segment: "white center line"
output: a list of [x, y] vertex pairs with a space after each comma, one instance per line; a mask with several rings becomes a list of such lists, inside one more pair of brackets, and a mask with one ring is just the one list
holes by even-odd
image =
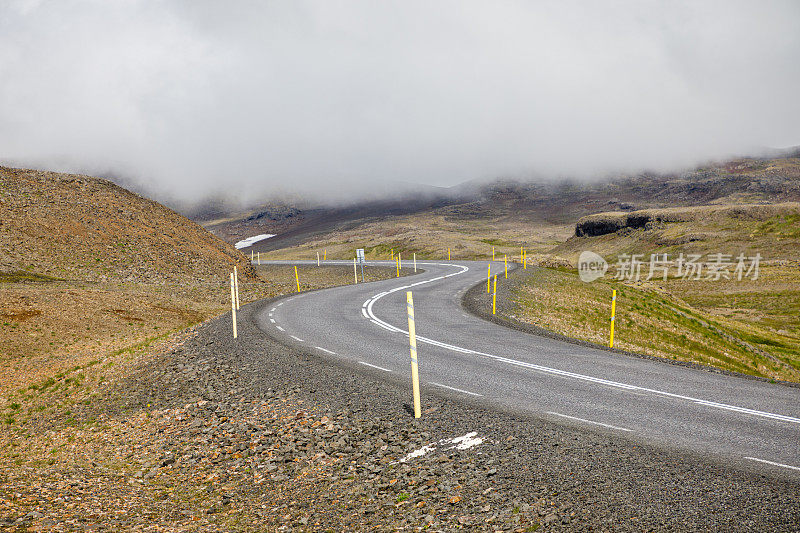
[[435, 382], [429, 382], [429, 384], [454, 391], [459, 392], [470, 395], [475, 396], [481, 397], [483, 395], [476, 393], [457, 388], [449, 386]]
[[373, 368], [387, 372], [391, 372], [391, 370], [375, 365], [363, 361], [359, 361], [359, 365], [360, 364]]
[[[654, 394], [670, 398], [688, 401], [708, 407], [736, 412], [786, 422], [800, 424], [800, 418], [720, 403], [655, 389], [618, 382], [558, 369], [474, 350], [438, 341], [417, 334], [416, 338], [418, 343], [425, 343], [460, 353], [489, 358], [499, 362], [550, 374], [613, 387], [634, 392], [642, 392]], [[432, 280], [423, 280], [416, 283], [391, 289], [373, 296], [363, 304], [371, 322], [388, 331], [408, 336], [408, 331], [400, 327], [395, 326], [377, 317], [373, 310], [373, 306], [381, 298], [392, 293], [428, 283]], [[454, 264], [446, 264], [443, 266], [458, 267], [462, 270], [443, 276], [446, 278], [462, 274], [470, 270], [466, 266]]]
[[281, 331], [285, 331], [283, 327], [279, 326], [276, 326], [277, 329]]
[[270, 322], [274, 324], [276, 322], [274, 318], [270, 318]]
[[771, 461], [753, 457], [745, 457], [745, 459], [751, 460], [768, 464], [775, 466], [786, 468], [794, 470], [800, 471], [800, 467], [788, 465]]
[[276, 307], [273, 307], [270, 311], [270, 313], [274, 312], [276, 309]]
[[623, 431], [630, 432], [633, 430], [625, 428], [593, 421], [581, 418], [563, 414], [555, 412], [548, 411], [548, 414], [550, 414], [574, 420], [597, 425], [608, 428]]
[[319, 350], [333, 355], [337, 355], [336, 353], [327, 349], [318, 346], [314, 347]]
[[293, 335], [290, 335], [290, 337], [297, 341], [302, 342], [304, 342], [304, 340], [300, 338]]

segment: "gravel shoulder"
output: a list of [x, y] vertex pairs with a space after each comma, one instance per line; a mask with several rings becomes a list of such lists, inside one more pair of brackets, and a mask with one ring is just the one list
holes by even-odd
[[[263, 300], [241, 307], [238, 340], [231, 339], [228, 314], [176, 335], [135, 360], [88, 403], [72, 404], [68, 420], [38, 422], [49, 439], [31, 439], [38, 427], [4, 429], [3, 450], [16, 449], [17, 458], [4, 452], [0, 470], [0, 529], [71, 529], [261, 530], [428, 530], [524, 531], [547, 530], [690, 530], [793, 531], [800, 522], [800, 484], [634, 443], [615, 436], [491, 409], [483, 404], [424, 390], [422, 419], [416, 421], [409, 412], [410, 384], [383, 381], [375, 374], [287, 347], [258, 330], [253, 317], [271, 301]], [[58, 450], [51, 465], [47, 460], [52, 448]], [[412, 451], [427, 452], [402, 462]]]

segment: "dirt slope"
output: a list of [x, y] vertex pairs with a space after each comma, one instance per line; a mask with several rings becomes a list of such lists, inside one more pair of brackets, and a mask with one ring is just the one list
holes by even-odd
[[236, 264], [246, 279], [255, 277], [246, 257], [193, 222], [155, 202], [141, 197], [106, 180], [87, 176], [0, 167], [0, 272], [26, 271], [66, 279], [95, 281], [112, 280], [146, 282], [222, 281]]

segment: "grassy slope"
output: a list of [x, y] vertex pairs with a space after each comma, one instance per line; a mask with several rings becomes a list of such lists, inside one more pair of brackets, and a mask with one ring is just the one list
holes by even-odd
[[[553, 252], [574, 261], [582, 250], [592, 250], [604, 256], [612, 267], [604, 279], [590, 284], [581, 282], [574, 269], [545, 270], [540, 277], [532, 279], [518, 296], [519, 314], [522, 319], [574, 337], [604, 343], [608, 342], [608, 319], [611, 289], [618, 288], [617, 346], [634, 351], [695, 362], [766, 377], [800, 381], [800, 205], [791, 203], [771, 206], [706, 207], [659, 210], [665, 220], [640, 229], [627, 228], [617, 232], [594, 237], [573, 238], [555, 248]], [[668, 253], [673, 260], [680, 252], [703, 254], [717, 253], [754, 255], [757, 251], [764, 257], [758, 280], [687, 280], [678, 278], [673, 270], [667, 281], [612, 282], [619, 253], [641, 253], [647, 261], [651, 253]]]

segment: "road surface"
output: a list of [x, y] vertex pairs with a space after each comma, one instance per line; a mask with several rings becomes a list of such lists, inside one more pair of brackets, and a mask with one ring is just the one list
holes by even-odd
[[[617, 434], [631, 441], [688, 451], [752, 469], [768, 469], [790, 478], [800, 478], [800, 389], [623, 355], [508, 329], [468, 314], [460, 304], [465, 290], [486, 279], [487, 262], [419, 262], [418, 267], [426, 271], [417, 275], [298, 294], [276, 302], [256, 317], [260, 329], [279, 340], [325, 357], [333, 357], [389, 379], [411, 379], [405, 291], [413, 291], [422, 392], [451, 395], [492, 408], [497, 407], [527, 415]], [[494, 262], [491, 270], [501, 273], [503, 262]], [[390, 266], [393, 262], [370, 262]]]

